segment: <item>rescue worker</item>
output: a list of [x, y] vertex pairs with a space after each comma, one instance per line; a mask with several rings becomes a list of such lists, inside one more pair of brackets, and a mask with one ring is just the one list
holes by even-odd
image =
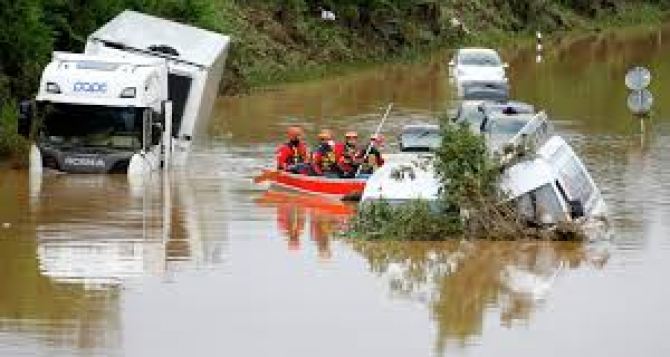
[[277, 148], [276, 153], [277, 169], [289, 172], [305, 174], [309, 172], [309, 155], [307, 147], [302, 140], [302, 128], [294, 126], [293, 127], [289, 127], [287, 131], [288, 141]]
[[353, 178], [355, 175], [362, 160], [361, 159], [363, 154], [359, 149], [357, 145], [358, 134], [354, 131], [345, 132], [345, 142], [335, 151], [340, 153], [338, 161], [338, 166], [341, 173], [341, 177], [346, 178]]
[[[362, 157], [361, 160], [362, 161], [361, 165], [360, 174], [364, 174], [369, 175], [373, 173], [376, 169], [384, 164], [384, 160], [380, 150], [383, 144], [384, 137], [380, 134], [374, 134], [370, 137], [369, 150], [367, 157]], [[366, 152], [362, 152], [362, 156], [364, 156]]]
[[314, 150], [312, 156], [312, 174], [320, 176], [335, 177], [339, 177], [339, 171], [337, 165], [338, 154], [335, 151], [336, 143], [333, 141], [331, 132], [328, 130], [323, 130], [318, 134], [319, 142], [318, 146]]

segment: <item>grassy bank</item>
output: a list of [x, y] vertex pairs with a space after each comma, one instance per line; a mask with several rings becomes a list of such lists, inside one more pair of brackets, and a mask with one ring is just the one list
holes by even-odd
[[[509, 1], [487, 0], [170, 0], [97, 0], [85, 1], [15, 0], [3, 2], [3, 10], [0, 14], [0, 104], [0, 109], [6, 117], [0, 125], [0, 158], [21, 151], [13, 145], [19, 141], [12, 133], [13, 110], [20, 99], [34, 97], [41, 70], [48, 61], [53, 50], [70, 51], [83, 51], [86, 36], [124, 9], [133, 9], [231, 35], [233, 41], [221, 90], [226, 95], [240, 94], [261, 86], [328, 76], [371, 64], [417, 58], [434, 50], [466, 44], [494, 46], [529, 38], [536, 29], [548, 33], [597, 29], [643, 23], [657, 23], [661, 21], [670, 0], [529, 0]], [[323, 8], [333, 12], [336, 20], [326, 21], [320, 16]]]

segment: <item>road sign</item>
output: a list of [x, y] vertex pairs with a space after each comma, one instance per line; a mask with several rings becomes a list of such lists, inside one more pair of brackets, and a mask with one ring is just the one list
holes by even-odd
[[648, 87], [651, 81], [651, 74], [649, 70], [643, 67], [634, 67], [626, 73], [625, 82], [626, 85], [630, 90], [637, 91], [644, 89]]
[[629, 94], [627, 101], [628, 107], [633, 114], [641, 115], [639, 114], [645, 114], [649, 112], [652, 106], [653, 102], [653, 97], [651, 93], [646, 89], [641, 90], [633, 91]]

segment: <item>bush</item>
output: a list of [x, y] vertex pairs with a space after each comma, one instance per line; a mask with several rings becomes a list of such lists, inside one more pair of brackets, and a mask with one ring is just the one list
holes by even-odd
[[18, 114], [16, 106], [11, 103], [7, 102], [3, 104], [0, 104], [0, 158], [9, 158], [13, 166], [18, 167], [22, 167], [27, 164], [28, 154], [28, 141], [17, 133], [17, 120]]
[[460, 219], [444, 215], [428, 202], [419, 200], [399, 206], [393, 206], [383, 200], [365, 203], [349, 223], [348, 232], [350, 236], [370, 240], [415, 240], [419, 241], [444, 240], [461, 233]]

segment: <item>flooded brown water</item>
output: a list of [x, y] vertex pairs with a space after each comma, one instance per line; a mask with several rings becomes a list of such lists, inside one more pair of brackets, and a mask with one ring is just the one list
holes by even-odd
[[[317, 199], [267, 191], [250, 183], [253, 175], [272, 161], [274, 144], [289, 123], [301, 123], [310, 134], [325, 126], [341, 131], [351, 128], [370, 133], [384, 105], [393, 100], [397, 108], [384, 132], [390, 138], [404, 123], [425, 120], [447, 108], [451, 99], [443, 53], [425, 63], [381, 66], [336, 78], [278, 87], [248, 97], [219, 99], [209, 140], [197, 148], [187, 169], [143, 187], [132, 187], [123, 176], [46, 176], [37, 192], [25, 172], [0, 169], [0, 356], [143, 356], [222, 355], [245, 356], [418, 356], [443, 355], [528, 356], [670, 356], [670, 285], [665, 274], [670, 272], [670, 108], [665, 97], [670, 91], [670, 27], [636, 29], [551, 41], [540, 64], [531, 48], [509, 48], [503, 54], [510, 63], [514, 96], [548, 110], [558, 133], [567, 137], [588, 164], [611, 210], [612, 239], [589, 243], [510, 242], [475, 242], [354, 244], [329, 238], [352, 212], [352, 207]], [[623, 75], [632, 64], [648, 65], [654, 76], [655, 114], [641, 135], [640, 123], [628, 115]]]

